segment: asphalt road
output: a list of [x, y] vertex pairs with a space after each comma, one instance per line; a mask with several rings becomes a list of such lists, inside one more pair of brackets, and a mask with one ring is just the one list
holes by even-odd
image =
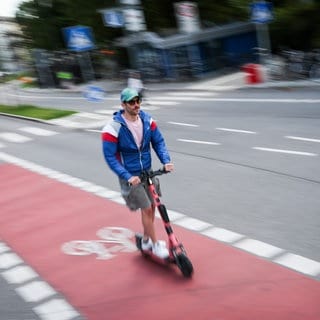
[[[316, 88], [298, 88], [289, 90], [261, 89], [250, 89], [216, 93], [191, 92], [174, 93], [154, 92], [149, 94], [146, 108], [156, 119], [166, 138], [176, 169], [172, 176], [163, 178], [163, 193], [168, 206], [172, 209], [222, 227], [280, 247], [312, 259], [320, 260], [319, 239], [319, 220], [318, 215], [320, 188], [320, 168], [319, 164], [320, 148], [319, 141], [320, 137], [319, 122], [320, 111], [319, 92]], [[100, 127], [95, 131], [84, 131], [55, 128], [63, 133], [49, 138], [32, 141], [18, 146], [13, 145], [9, 148], [18, 156], [81, 178], [118, 190], [117, 180], [105, 165], [102, 157], [99, 132]], [[33, 103], [49, 105], [53, 101], [61, 107], [89, 112], [114, 109], [118, 104], [118, 95], [110, 95], [104, 103], [90, 103], [83, 99], [80, 94], [72, 94], [63, 99], [56, 99], [55, 96], [62, 97], [60, 92], [47, 97], [46, 103], [33, 95]], [[3, 119], [2, 132], [21, 125], [20, 120]]]
[[[246, 89], [224, 92], [153, 92], [148, 94], [149, 104], [145, 106], [157, 121], [166, 139], [175, 167], [175, 173], [161, 178], [164, 204], [170, 209], [223, 228], [272, 245], [313, 260], [320, 261], [320, 218], [319, 214], [320, 200], [320, 93], [318, 88], [296, 88], [288, 90], [266, 89]], [[74, 130], [25, 120], [1, 117], [0, 140], [2, 152], [114, 190], [119, 191], [116, 177], [106, 166], [102, 156], [99, 127], [88, 130]], [[51, 106], [88, 112], [112, 111], [118, 103], [118, 95], [110, 94], [104, 103], [94, 104], [87, 102], [78, 94], [70, 94], [65, 98], [59, 93], [53, 93], [41, 98], [29, 93], [25, 101], [44, 106]], [[19, 143], [6, 140], [2, 133], [14, 132], [32, 139]], [[49, 130], [55, 133], [49, 136], [35, 136], [20, 128], [33, 127]], [[20, 92], [18, 99], [25, 99]], [[160, 165], [155, 161], [154, 167]]]

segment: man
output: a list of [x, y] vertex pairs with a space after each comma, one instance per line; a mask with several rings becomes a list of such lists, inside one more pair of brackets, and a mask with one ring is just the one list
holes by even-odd
[[[151, 145], [166, 171], [173, 171], [173, 166], [163, 137], [155, 122], [150, 115], [140, 109], [141, 103], [141, 99], [138, 92], [131, 88], [127, 88], [122, 91], [120, 96], [122, 109], [114, 114], [113, 118], [102, 130], [103, 151], [105, 159], [109, 166], [118, 176], [122, 195], [129, 209], [133, 211], [140, 209], [144, 234], [142, 242], [142, 250], [152, 250], [154, 254], [161, 258], [166, 258], [169, 254], [164, 241], [157, 241], [154, 225], [155, 211], [155, 206], [147, 187], [141, 183], [140, 176], [143, 171], [152, 170]], [[160, 191], [159, 181], [155, 179], [155, 186]]]

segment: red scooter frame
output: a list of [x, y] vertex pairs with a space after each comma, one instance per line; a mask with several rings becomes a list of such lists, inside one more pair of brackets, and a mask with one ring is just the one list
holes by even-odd
[[144, 171], [140, 177], [142, 183], [146, 182], [148, 186], [150, 192], [154, 200], [154, 204], [157, 208], [159, 212], [165, 228], [166, 232], [168, 236], [169, 258], [162, 259], [153, 254], [152, 250], [142, 250], [141, 243], [143, 236], [142, 234], [136, 234], [136, 242], [137, 248], [141, 251], [144, 256], [150, 257], [157, 262], [164, 264], [172, 263], [177, 265], [184, 277], [188, 278], [192, 276], [193, 272], [193, 267], [191, 262], [188, 257], [185, 249], [181, 242], [179, 242], [174, 234], [166, 208], [160, 201], [160, 197], [157, 192], [152, 179], [153, 177], [168, 173], [169, 172], [162, 169], [155, 171]]

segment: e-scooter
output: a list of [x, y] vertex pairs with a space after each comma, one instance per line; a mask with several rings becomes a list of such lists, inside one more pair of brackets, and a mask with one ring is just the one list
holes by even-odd
[[169, 257], [164, 259], [160, 258], [153, 254], [152, 250], [142, 250], [141, 243], [144, 235], [138, 233], [135, 235], [137, 247], [145, 257], [149, 257], [153, 260], [159, 263], [167, 265], [168, 264], [176, 264], [182, 273], [184, 277], [189, 278], [193, 275], [193, 266], [187, 255], [186, 251], [183, 246], [181, 242], [179, 242], [174, 234], [171, 226], [169, 217], [167, 213], [166, 207], [161, 203], [160, 198], [153, 183], [152, 178], [163, 174], [169, 173], [163, 169], [159, 169], [161, 170], [153, 171], [143, 172], [140, 178], [142, 182], [146, 182], [148, 186], [150, 192], [154, 200], [154, 204], [157, 208], [159, 212], [163, 222], [166, 232], [168, 236], [169, 250]]

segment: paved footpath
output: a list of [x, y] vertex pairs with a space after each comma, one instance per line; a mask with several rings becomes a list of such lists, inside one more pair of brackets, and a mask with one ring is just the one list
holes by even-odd
[[[121, 204], [93, 194], [12, 164], [2, 163], [0, 167], [0, 209], [0, 272], [6, 281], [16, 286], [16, 290], [31, 306], [41, 319], [52, 320], [88, 319], [93, 320], [153, 319], [216, 320], [265, 320], [320, 320], [320, 283], [304, 275], [178, 226], [174, 226], [177, 235], [183, 242], [196, 269], [192, 279], [185, 279], [175, 267], [163, 267], [145, 259], [135, 249], [132, 237], [134, 231], [140, 231], [140, 218]], [[164, 237], [161, 222], [157, 220], [157, 230]]]

